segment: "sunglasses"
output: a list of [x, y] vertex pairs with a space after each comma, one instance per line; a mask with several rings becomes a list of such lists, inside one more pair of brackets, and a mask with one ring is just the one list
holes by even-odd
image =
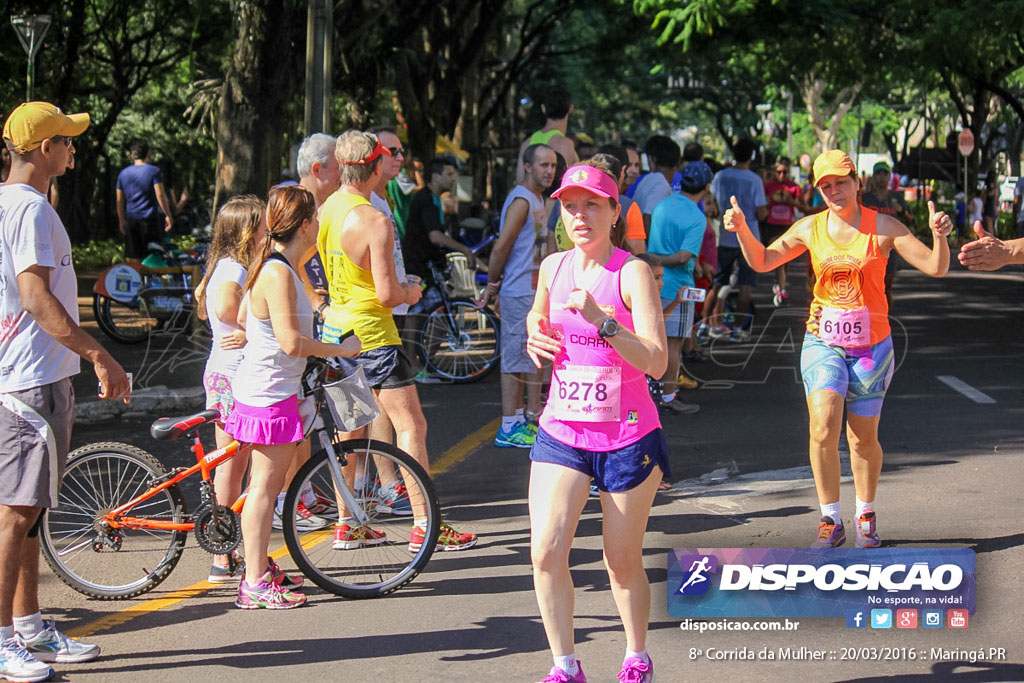
[[402, 147], [389, 147], [387, 148], [390, 153], [392, 157], [405, 156], [406, 150]]
[[59, 136], [54, 136], [50, 139], [55, 142], [62, 142], [65, 146], [69, 147], [72, 142], [72, 136], [67, 136], [57, 135]]

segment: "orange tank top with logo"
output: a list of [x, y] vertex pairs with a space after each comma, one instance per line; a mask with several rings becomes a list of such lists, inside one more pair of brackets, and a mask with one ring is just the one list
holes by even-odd
[[832, 211], [824, 211], [814, 216], [811, 231], [809, 250], [816, 279], [810, 311], [806, 326], [807, 332], [833, 345], [847, 347], [859, 347], [876, 344], [890, 335], [887, 300], [885, 294], [884, 276], [888, 258], [881, 252], [877, 232], [877, 211], [861, 207], [861, 217], [857, 236], [847, 244], [839, 244], [829, 235], [828, 218]]

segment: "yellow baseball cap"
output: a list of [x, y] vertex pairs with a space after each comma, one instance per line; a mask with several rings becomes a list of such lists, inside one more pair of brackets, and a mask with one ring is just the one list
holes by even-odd
[[822, 153], [815, 160], [813, 166], [813, 172], [815, 185], [819, 185], [825, 177], [832, 176], [846, 176], [852, 173], [856, 174], [857, 170], [849, 156], [840, 150], [834, 149]]
[[39, 147], [44, 140], [57, 136], [76, 137], [86, 130], [90, 123], [90, 116], [86, 113], [67, 115], [54, 105], [46, 102], [28, 102], [20, 105], [9, 115], [3, 129], [3, 137], [17, 154], [24, 154]]

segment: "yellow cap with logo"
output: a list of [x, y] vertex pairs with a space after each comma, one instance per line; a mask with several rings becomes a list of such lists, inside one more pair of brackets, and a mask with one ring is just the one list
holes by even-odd
[[46, 102], [27, 102], [18, 106], [7, 119], [3, 129], [3, 137], [17, 154], [24, 154], [38, 148], [44, 140], [58, 136], [74, 137], [84, 132], [90, 124], [90, 116], [86, 113], [67, 115], [54, 105]]

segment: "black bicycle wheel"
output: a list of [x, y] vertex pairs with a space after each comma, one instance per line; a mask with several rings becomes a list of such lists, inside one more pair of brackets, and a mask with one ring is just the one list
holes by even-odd
[[[343, 476], [359, 510], [347, 509], [340, 493], [336, 490], [327, 452], [322, 450], [312, 456], [292, 480], [284, 504], [284, 535], [291, 556], [302, 573], [323, 590], [351, 599], [373, 598], [388, 594], [411, 582], [425, 566], [434, 552], [440, 528], [440, 508], [432, 482], [421, 465], [395, 446], [377, 441], [360, 439], [346, 441], [336, 447], [344, 456]], [[337, 508], [341, 522], [348, 520], [350, 533], [337, 534], [337, 526], [311, 531], [298, 531], [295, 522], [297, 507], [305, 496], [308, 507], [328, 505]], [[393, 486], [405, 487], [410, 507], [403, 515], [386, 512], [377, 491]], [[414, 526], [417, 519], [427, 520], [422, 530]], [[353, 521], [365, 515], [364, 526]], [[320, 498], [310, 506], [311, 497]]]
[[140, 300], [139, 305], [135, 307], [100, 294], [94, 294], [93, 301], [93, 309], [96, 320], [102, 332], [116, 341], [128, 344], [140, 343], [146, 340], [157, 324], [157, 320], [148, 314], [145, 304]]
[[[126, 599], [145, 593], [160, 584], [173, 570], [183, 551], [187, 534], [183, 531], [144, 529], [103, 530], [98, 524], [100, 517], [143, 493], [167, 472], [155, 457], [140, 449], [123, 443], [104, 442], [83, 446], [70, 454], [56, 505], [45, 513], [40, 534], [41, 547], [47, 562], [62, 581], [80, 593], [99, 599]], [[172, 486], [131, 509], [127, 516], [161, 520], [180, 524], [187, 520], [184, 500], [178, 487]]]
[[423, 359], [429, 371], [454, 383], [466, 383], [476, 381], [486, 376], [498, 365], [500, 357], [500, 321], [489, 308], [477, 309], [469, 299], [456, 298], [450, 301], [452, 315], [450, 320], [443, 303], [426, 316], [421, 324], [417, 339]]

